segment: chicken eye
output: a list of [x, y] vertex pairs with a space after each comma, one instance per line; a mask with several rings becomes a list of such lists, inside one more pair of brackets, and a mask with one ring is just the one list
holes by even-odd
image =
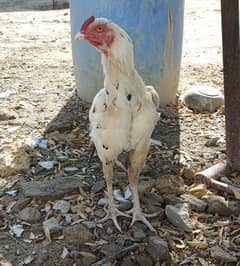
[[102, 26], [98, 26], [97, 29], [98, 32], [102, 32], [103, 31], [103, 27]]

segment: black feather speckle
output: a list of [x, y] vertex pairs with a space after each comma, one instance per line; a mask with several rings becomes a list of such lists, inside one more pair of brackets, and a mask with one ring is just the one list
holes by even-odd
[[103, 148], [106, 150], [110, 149], [109, 148], [103, 144]]
[[127, 100], [130, 101], [131, 101], [132, 97], [132, 95], [130, 94], [127, 95]]

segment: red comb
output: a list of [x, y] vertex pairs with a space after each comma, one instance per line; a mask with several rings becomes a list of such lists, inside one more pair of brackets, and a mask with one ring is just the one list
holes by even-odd
[[81, 27], [80, 31], [81, 33], [85, 33], [89, 25], [93, 22], [94, 22], [95, 18], [96, 17], [92, 16], [90, 17], [84, 21], [84, 22]]

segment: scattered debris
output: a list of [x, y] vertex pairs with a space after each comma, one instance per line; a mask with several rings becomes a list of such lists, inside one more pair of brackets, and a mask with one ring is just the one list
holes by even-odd
[[43, 228], [46, 238], [50, 241], [54, 238], [56, 238], [60, 236], [62, 232], [62, 226], [61, 226], [56, 218], [53, 217], [43, 222]]
[[49, 170], [53, 168], [55, 163], [55, 161], [41, 161], [37, 163], [43, 168]]
[[146, 248], [147, 251], [152, 257], [155, 261], [168, 261], [169, 263], [171, 256], [170, 258], [170, 253], [168, 245], [168, 243], [163, 239], [158, 236], [152, 236], [149, 238], [149, 242], [147, 247]]
[[234, 256], [233, 256], [228, 252], [227, 252], [219, 246], [214, 246], [210, 249], [210, 253], [213, 258], [218, 259], [216, 260], [222, 263], [227, 263], [236, 262], [239, 260]]
[[18, 218], [29, 223], [33, 224], [39, 222], [40, 218], [41, 220], [41, 215], [39, 211], [36, 207], [27, 207], [23, 209], [18, 213]]
[[79, 187], [85, 187], [87, 183], [83, 183], [82, 180], [77, 177], [71, 176], [73, 177], [63, 177], [56, 179], [45, 181], [44, 182], [38, 181], [33, 181], [22, 184], [21, 188], [24, 195], [27, 197], [46, 199], [60, 198], [62, 195], [70, 193], [79, 191]]
[[200, 199], [199, 199], [193, 195], [189, 194], [182, 194], [181, 197], [185, 202], [190, 204], [192, 210], [198, 212], [203, 212], [205, 211], [207, 207], [207, 203], [204, 201]]
[[62, 213], [68, 213], [70, 209], [70, 207], [71, 207], [69, 202], [64, 200], [57, 200], [53, 206], [53, 209], [61, 212]]
[[63, 228], [63, 233], [65, 240], [70, 242], [73, 243], [83, 244], [87, 242], [91, 242], [94, 238], [94, 236], [84, 225], [80, 224], [74, 224], [76, 225], [68, 226]]
[[23, 226], [22, 224], [13, 224], [15, 225], [10, 226], [12, 225], [9, 226], [11, 231], [15, 236], [16, 234], [16, 237], [21, 237], [21, 235], [22, 235], [24, 231]]
[[193, 228], [192, 222], [189, 213], [188, 206], [186, 203], [182, 204], [179, 203], [174, 206], [170, 205], [167, 205], [165, 209], [165, 213], [167, 217], [167, 218], [172, 224], [178, 228], [186, 231], [191, 232]]

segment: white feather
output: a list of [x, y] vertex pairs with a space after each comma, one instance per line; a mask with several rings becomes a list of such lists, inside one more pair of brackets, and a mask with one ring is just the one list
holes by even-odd
[[89, 116], [91, 127], [91, 137], [96, 146], [97, 151], [100, 158], [103, 163], [114, 162], [122, 151], [129, 151], [137, 148], [146, 150], [148, 148], [151, 135], [159, 116], [157, 111], [157, 107], [159, 103], [159, 97], [155, 90], [150, 86], [146, 87], [142, 79], [137, 72], [134, 66], [133, 59], [133, 45], [131, 40], [127, 33], [114, 23], [107, 21], [108, 25], [114, 32], [115, 37], [114, 42], [108, 54], [109, 55], [102, 54], [102, 62], [105, 75], [104, 88], [98, 92], [93, 101]]

